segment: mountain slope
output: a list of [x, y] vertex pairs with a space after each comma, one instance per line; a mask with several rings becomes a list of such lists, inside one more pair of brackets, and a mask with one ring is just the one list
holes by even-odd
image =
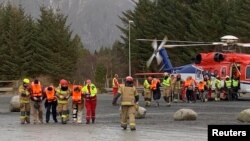
[[5, 4], [8, 2], [17, 5], [21, 4], [27, 14], [31, 14], [34, 18], [38, 18], [39, 14], [39, 7], [43, 5], [46, 7], [52, 7], [55, 11], [59, 8], [61, 12], [68, 16], [68, 21], [72, 28], [73, 32], [79, 34], [85, 47], [92, 51], [97, 50], [103, 46], [110, 46], [116, 40], [120, 38], [120, 32], [116, 25], [122, 24], [118, 17], [124, 10], [133, 9], [133, 3], [129, 0], [0, 0], [0, 2]]

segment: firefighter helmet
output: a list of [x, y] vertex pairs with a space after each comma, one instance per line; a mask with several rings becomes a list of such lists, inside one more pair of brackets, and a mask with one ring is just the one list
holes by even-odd
[[126, 81], [131, 82], [133, 81], [133, 77], [129, 76], [127, 76], [126, 79]]
[[64, 79], [61, 79], [60, 81], [60, 85], [64, 87], [68, 86], [68, 81]]
[[24, 78], [23, 81], [23, 83], [28, 84], [30, 83], [30, 80], [26, 78]]

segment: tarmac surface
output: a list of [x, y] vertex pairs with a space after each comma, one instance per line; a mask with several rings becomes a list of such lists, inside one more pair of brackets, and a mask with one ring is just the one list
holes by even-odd
[[[45, 141], [69, 141], [73, 140], [92, 141], [161, 141], [165, 140], [174, 141], [207, 141], [207, 127], [212, 124], [219, 125], [248, 124], [237, 121], [237, 116], [242, 110], [250, 108], [250, 96], [241, 101], [235, 101], [231, 102], [227, 101], [222, 101], [218, 102], [210, 101], [206, 103], [202, 103], [198, 101], [195, 103], [173, 103], [171, 107], [166, 107], [164, 102], [161, 98], [160, 107], [151, 106], [147, 108], [146, 118], [142, 119], [136, 119], [136, 131], [124, 130], [120, 127], [119, 116], [119, 106], [111, 106], [112, 94], [98, 94], [98, 100], [96, 122], [95, 124], [86, 125], [84, 120], [83, 124], [75, 124], [70, 121], [65, 125], [51, 121], [47, 124], [29, 124], [21, 125], [19, 119], [20, 112], [9, 112], [9, 102], [12, 95], [0, 94], [0, 141]], [[173, 116], [174, 113], [181, 108], [192, 108], [198, 115], [197, 120], [191, 121], [174, 121]], [[143, 98], [140, 96], [140, 106], [144, 106]], [[45, 119], [45, 112], [44, 117]]]

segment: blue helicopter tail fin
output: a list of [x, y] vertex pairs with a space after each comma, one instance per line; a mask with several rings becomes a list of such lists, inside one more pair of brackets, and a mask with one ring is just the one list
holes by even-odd
[[161, 54], [163, 65], [163, 70], [164, 72], [168, 72], [172, 73], [173, 69], [173, 67], [169, 58], [169, 56], [165, 48], [161, 48], [159, 51], [160, 56]]

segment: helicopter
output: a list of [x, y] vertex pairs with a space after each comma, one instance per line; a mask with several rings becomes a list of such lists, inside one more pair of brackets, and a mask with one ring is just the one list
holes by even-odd
[[[147, 62], [147, 67], [149, 67], [155, 57], [158, 65], [162, 64], [160, 71], [166, 72], [173, 73], [177, 73], [181, 74], [182, 78], [184, 79], [188, 76], [192, 76], [198, 82], [202, 80], [204, 75], [207, 75], [214, 78], [219, 75], [223, 81], [227, 76], [231, 77], [236, 76], [240, 79], [240, 88], [239, 92], [244, 94], [250, 92], [250, 54], [238, 53], [237, 50], [240, 50], [240, 47], [250, 47], [250, 43], [239, 43], [239, 39], [235, 36], [231, 35], [227, 35], [220, 38], [222, 42], [203, 42], [183, 41], [179, 41], [169, 40], [165, 37], [162, 41], [159, 47], [157, 47], [157, 42], [162, 40], [150, 39], [136, 39], [142, 41], [152, 41], [152, 45], [154, 52]], [[170, 60], [166, 49], [180, 47], [187, 47], [189, 46], [217, 46], [221, 47], [221, 51], [215, 52], [199, 53], [195, 56], [194, 63], [178, 67], [173, 67]], [[183, 44], [165, 44], [168, 42], [177, 42]], [[142, 73], [136, 75], [144, 75]], [[222, 80], [222, 87], [224, 83]]]

